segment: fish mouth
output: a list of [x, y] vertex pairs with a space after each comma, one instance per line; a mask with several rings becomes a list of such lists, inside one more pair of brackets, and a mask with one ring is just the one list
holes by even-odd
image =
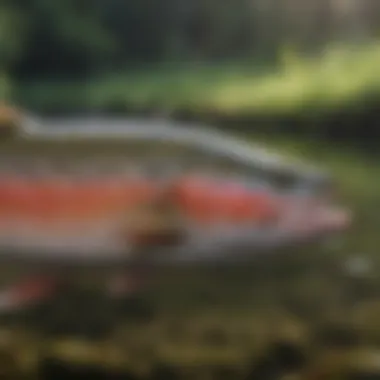
[[349, 230], [353, 223], [353, 213], [346, 208], [340, 207], [328, 207], [321, 211], [317, 220], [318, 227], [324, 232], [333, 234], [345, 232]]
[[321, 247], [329, 251], [333, 251], [341, 249], [344, 245], [345, 239], [344, 240], [345, 233], [349, 231], [353, 224], [353, 213], [349, 210], [344, 208], [334, 207], [336, 208], [331, 208], [325, 211], [323, 221], [322, 219], [321, 234]]
[[308, 212], [301, 212], [301, 215], [297, 216], [282, 224], [281, 228], [295, 234], [304, 235], [310, 235], [328, 233], [342, 233], [350, 229], [353, 223], [353, 214], [349, 209], [338, 206], [332, 206], [322, 206]]

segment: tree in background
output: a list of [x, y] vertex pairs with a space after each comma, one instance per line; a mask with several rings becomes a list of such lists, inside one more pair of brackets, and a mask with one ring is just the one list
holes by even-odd
[[0, 6], [0, 69], [21, 80], [46, 79], [85, 78], [95, 74], [126, 69], [131, 66], [172, 61], [201, 62], [239, 59], [250, 57], [270, 59], [284, 44], [291, 43], [309, 51], [318, 48], [335, 39], [372, 38], [378, 29], [379, 10], [372, 0], [160, 0], [4, 0]]

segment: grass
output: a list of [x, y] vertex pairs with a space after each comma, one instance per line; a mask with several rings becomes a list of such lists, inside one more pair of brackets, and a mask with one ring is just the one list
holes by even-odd
[[72, 82], [58, 83], [39, 83], [20, 86], [15, 97], [27, 105], [40, 110], [69, 108], [102, 109], [113, 107], [140, 109], [161, 108], [172, 110], [210, 111], [224, 115], [239, 115], [247, 113], [272, 114], [295, 114], [309, 110], [319, 110], [324, 111], [350, 105], [368, 96], [380, 94], [380, 76], [377, 71], [380, 66], [380, 43], [374, 43], [359, 47], [331, 46], [317, 57], [303, 57], [289, 47], [283, 50], [279, 64], [264, 67], [253, 62], [211, 65], [197, 64], [178, 66], [174, 65], [164, 65], [160, 67], [148, 67], [137, 70], [94, 78], [85, 83]]

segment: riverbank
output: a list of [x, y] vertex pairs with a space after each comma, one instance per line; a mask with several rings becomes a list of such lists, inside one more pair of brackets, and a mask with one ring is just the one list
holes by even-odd
[[57, 81], [40, 81], [36, 83], [22, 83], [13, 88], [13, 97], [16, 102], [39, 113], [59, 114], [72, 113], [117, 113], [133, 115], [164, 115], [172, 118], [208, 121], [234, 128], [238, 125], [243, 129], [302, 133], [334, 137], [362, 137], [368, 141], [379, 135], [377, 111], [380, 103], [380, 45], [376, 43], [368, 46], [354, 47], [332, 46], [317, 57], [303, 57], [288, 47], [281, 54], [277, 64], [266, 64], [255, 62], [209, 64], [165, 65], [130, 70], [126, 73], [101, 74], [87, 78], [81, 82]]

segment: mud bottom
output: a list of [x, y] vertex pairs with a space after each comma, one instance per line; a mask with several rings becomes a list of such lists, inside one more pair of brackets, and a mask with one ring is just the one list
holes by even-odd
[[191, 374], [191, 370], [176, 366], [168, 365], [161, 361], [153, 363], [151, 369], [144, 375], [140, 375], [135, 372], [124, 370], [107, 370], [101, 367], [97, 368], [89, 365], [69, 364], [54, 358], [46, 358], [40, 362], [38, 375], [38, 379], [45, 380], [88, 379], [95, 380], [99, 379], [116, 380], [127, 380], [131, 379], [142, 380], [169, 380], [190, 379], [194, 380], [208, 378], [219, 380], [239, 380], [262, 379], [282, 379], [287, 375], [300, 372], [305, 367], [306, 359], [301, 349], [291, 344], [287, 344], [282, 342], [277, 342], [268, 353], [261, 358], [257, 358], [252, 361], [252, 366], [249, 365], [244, 371], [228, 364], [213, 365], [200, 367], [194, 366], [195, 372]]
[[75, 365], [64, 362], [54, 358], [46, 358], [41, 361], [37, 375], [38, 380], [77, 380], [86, 380], [84, 379], [93, 380], [179, 380], [183, 378], [181, 375], [181, 371], [158, 362], [157, 365], [153, 367], [149, 374], [144, 375], [140, 375], [128, 370], [114, 370], [94, 367], [89, 365]]
[[46, 358], [40, 364], [38, 374], [38, 379], [43, 380], [68, 380], [66, 379], [75, 380], [86, 380], [84, 379], [93, 380], [138, 380], [137, 376], [126, 371], [112, 371], [85, 365], [76, 365], [68, 364], [56, 359]]
[[38, 331], [47, 337], [58, 338], [70, 336], [86, 339], [102, 339], [110, 335], [120, 322], [147, 323], [153, 319], [155, 314], [153, 306], [141, 296], [130, 296], [116, 299], [112, 299], [95, 291], [83, 291], [76, 290], [66, 291], [55, 298], [45, 303], [37, 305], [21, 312], [16, 312], [1, 316], [1, 325], [14, 326], [23, 326], [30, 330]]

